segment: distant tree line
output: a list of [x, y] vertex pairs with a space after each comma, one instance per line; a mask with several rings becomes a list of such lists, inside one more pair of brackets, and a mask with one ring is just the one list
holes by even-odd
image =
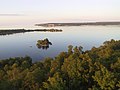
[[45, 60], [33, 63], [31, 58], [26, 56], [25, 58], [21, 57], [11, 58], [4, 60], [0, 60], [0, 90], [116, 90], [120, 89], [120, 40], [110, 40], [112, 41], [108, 41], [104, 42], [99, 48], [94, 47], [90, 50], [86, 51], [83, 51], [81, 46], [79, 47], [74, 47], [71, 45], [68, 46], [68, 51], [66, 52], [62, 52], [54, 58], [46, 58]]
[[32, 29], [34, 30], [30, 29], [9, 29], [7, 30], [0, 30], [0, 35], [8, 35], [20, 33], [31, 32], [37, 31], [42, 32], [62, 32], [61, 28], [60, 30], [58, 29]]
[[49, 23], [39, 24], [35, 24], [35, 26], [39, 26], [50, 27], [63, 26], [76, 26], [89, 25], [91, 26], [96, 25], [120, 25], [120, 22], [82, 22], [84, 23], [80, 22], [82, 23]]

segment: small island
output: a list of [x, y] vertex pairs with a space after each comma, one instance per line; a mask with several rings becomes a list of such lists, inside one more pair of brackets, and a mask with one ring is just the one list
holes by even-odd
[[48, 49], [50, 44], [51, 46], [52, 44], [47, 38], [43, 40], [38, 40], [36, 45], [39, 49], [43, 48], [41, 49]]

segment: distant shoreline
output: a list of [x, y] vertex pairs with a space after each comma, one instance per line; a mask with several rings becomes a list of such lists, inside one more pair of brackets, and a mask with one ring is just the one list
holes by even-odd
[[54, 29], [36, 29], [32, 30], [20, 29], [8, 29], [6, 30], [0, 30], [0, 35], [7, 35], [19, 33], [32, 32], [37, 31], [39, 31], [42, 32], [40, 31], [45, 32], [62, 32], [62, 30]]
[[64, 26], [76, 26], [89, 25], [120, 25], [120, 22], [84, 22], [82, 23], [49, 23], [39, 24], [35, 24], [35, 26], [40, 26], [47, 27], [51, 27]]

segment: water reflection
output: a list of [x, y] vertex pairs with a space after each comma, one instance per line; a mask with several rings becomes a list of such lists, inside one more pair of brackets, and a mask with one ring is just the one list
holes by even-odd
[[49, 44], [48, 46], [37, 46], [39, 50], [40, 49], [47, 50], [49, 48]]

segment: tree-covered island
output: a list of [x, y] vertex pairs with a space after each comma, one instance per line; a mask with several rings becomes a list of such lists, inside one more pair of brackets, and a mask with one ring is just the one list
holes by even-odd
[[47, 38], [43, 40], [38, 40], [36, 45], [37, 45], [38, 48], [41, 49], [39, 48], [45, 49], [49, 48], [49, 45], [53, 45], [52, 44]]

